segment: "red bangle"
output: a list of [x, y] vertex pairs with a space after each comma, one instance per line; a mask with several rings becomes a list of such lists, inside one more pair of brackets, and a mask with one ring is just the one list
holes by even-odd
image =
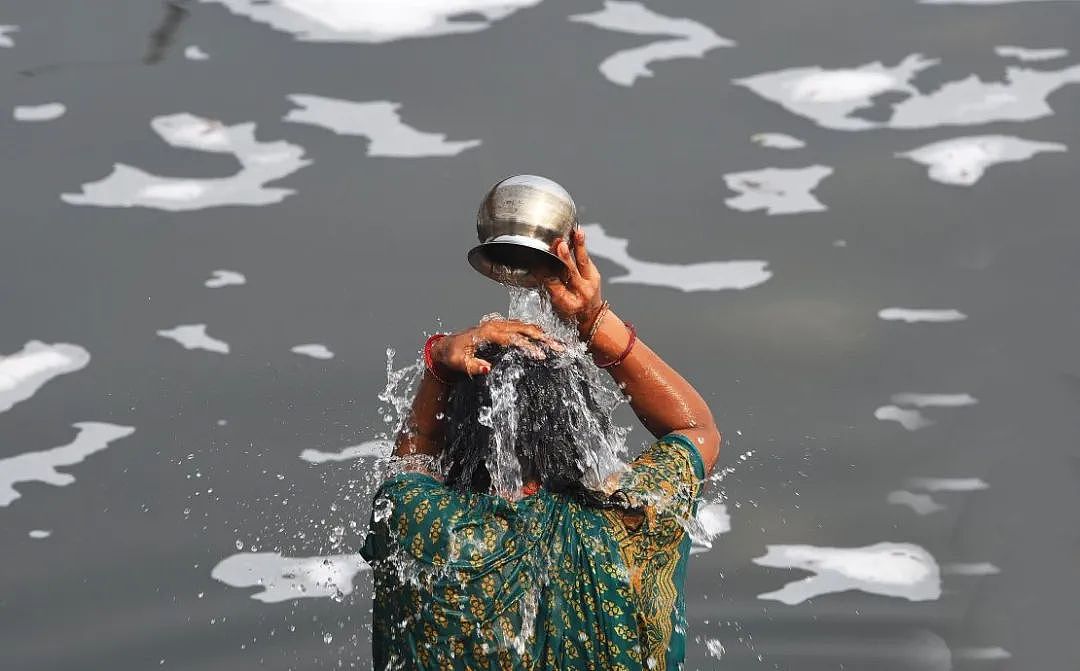
[[616, 366], [622, 363], [629, 355], [637, 341], [635, 327], [629, 322], [625, 322], [625, 326], [629, 332], [629, 341], [624, 350], [619, 357], [612, 361], [604, 364], [597, 364], [598, 368], [604, 369]]
[[426, 370], [438, 381], [445, 385], [451, 384], [436, 372], [436, 367], [432, 355], [432, 348], [434, 344], [448, 335], [444, 333], [437, 333], [430, 336], [425, 343], [423, 350], [423, 357]]

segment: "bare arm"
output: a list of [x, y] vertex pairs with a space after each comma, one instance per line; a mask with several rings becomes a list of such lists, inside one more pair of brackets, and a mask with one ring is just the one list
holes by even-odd
[[[693, 441], [701, 455], [707, 472], [711, 471], [717, 459], [722, 438], [707, 404], [697, 390], [640, 339], [625, 360], [618, 365], [607, 369], [628, 395], [631, 407], [648, 430], [657, 438], [672, 432], [678, 432]], [[556, 241], [553, 250], [568, 266], [567, 276], [560, 278], [549, 278], [546, 284], [554, 307], [563, 317], [576, 323], [583, 338], [587, 336], [601, 309], [600, 274], [586, 252], [584, 232], [575, 230], [571, 238], [573, 250], [562, 240]], [[612, 361], [621, 355], [629, 342], [630, 334], [625, 325], [613, 311], [603, 316], [590, 348], [599, 364]]]
[[426, 369], [406, 420], [396, 439], [393, 455], [400, 457], [417, 454], [438, 457], [442, 450], [444, 434], [444, 423], [436, 418], [445, 413], [448, 386], [437, 379]]

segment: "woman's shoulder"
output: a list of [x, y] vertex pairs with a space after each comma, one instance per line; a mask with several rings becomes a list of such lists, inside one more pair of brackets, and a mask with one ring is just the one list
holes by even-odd
[[631, 464], [632, 470], [647, 471], [655, 471], [662, 475], [684, 480], [691, 479], [701, 482], [705, 477], [704, 461], [698, 449], [692, 440], [676, 431], [661, 437], [645, 449]]

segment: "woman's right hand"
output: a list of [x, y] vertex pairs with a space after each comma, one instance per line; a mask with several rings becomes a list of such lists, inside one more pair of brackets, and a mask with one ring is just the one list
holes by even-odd
[[489, 373], [493, 364], [475, 355], [478, 350], [488, 344], [504, 347], [519, 347], [535, 358], [544, 358], [543, 346], [559, 352], [565, 347], [537, 325], [517, 320], [491, 319], [456, 333], [445, 336], [434, 343], [431, 352], [433, 360], [439, 368], [454, 374], [466, 374], [471, 376]]

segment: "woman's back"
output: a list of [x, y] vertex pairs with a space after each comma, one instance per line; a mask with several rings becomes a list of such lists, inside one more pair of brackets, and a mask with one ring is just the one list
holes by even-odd
[[458, 492], [421, 473], [402, 473], [388, 480], [377, 495], [369, 534], [363, 553], [376, 572], [373, 647], [376, 670], [391, 669], [676, 669], [685, 655], [683, 586], [690, 542], [683, 525], [693, 517], [705, 467], [697, 450], [687, 438], [671, 433], [646, 450], [619, 479], [618, 487], [640, 514], [588, 507], [566, 496], [543, 491], [512, 503], [496, 496]]

